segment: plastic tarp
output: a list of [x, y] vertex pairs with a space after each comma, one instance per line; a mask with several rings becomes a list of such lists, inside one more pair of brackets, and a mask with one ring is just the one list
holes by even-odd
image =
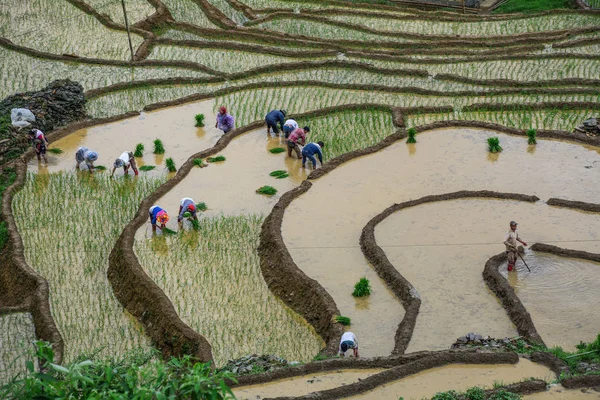
[[16, 108], [11, 110], [11, 117], [12, 125], [19, 128], [31, 126], [31, 122], [35, 122], [35, 117], [33, 113], [29, 109], [21, 108]]

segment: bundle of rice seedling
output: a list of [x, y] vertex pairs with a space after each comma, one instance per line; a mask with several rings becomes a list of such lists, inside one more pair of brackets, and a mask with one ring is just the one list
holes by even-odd
[[177, 170], [174, 162], [172, 158], [168, 158], [165, 160], [165, 164], [169, 172], [176, 172], [176, 170]]
[[205, 211], [207, 210], [207, 206], [205, 202], [199, 202], [201, 203], [196, 203], [196, 207], [198, 211]]
[[207, 161], [212, 163], [215, 162], [221, 162], [226, 160], [226, 158], [224, 156], [220, 155], [219, 156], [213, 157], [209, 157], [206, 159]]
[[271, 186], [264, 186], [256, 190], [256, 193], [260, 194], [269, 195], [273, 195], [277, 193], [277, 189]]
[[165, 150], [162, 142], [160, 139], [156, 139], [155, 141], [154, 139], [154, 149], [153, 153], [156, 154], [164, 154], [165, 152]]
[[351, 325], [351, 321], [349, 317], [342, 316], [338, 315], [339, 316], [335, 316], [334, 319], [336, 323], [339, 323], [345, 326], [349, 326]]
[[106, 167], [101, 165], [97, 165], [99, 166], [94, 166], [94, 170], [95, 169], [99, 171], [103, 171], [106, 170]]
[[170, 229], [166, 227], [162, 229], [163, 234], [168, 234], [170, 235], [177, 234], [177, 232]]
[[143, 157], [143, 152], [145, 148], [143, 144], [142, 143], [138, 143], [136, 146], [134, 153], [134, 157]]
[[204, 120], [205, 118], [204, 114], [197, 114], [195, 117], [196, 122], [195, 126], [198, 127], [204, 127], [205, 125]]
[[287, 172], [284, 170], [278, 170], [271, 172], [269, 175], [278, 179], [282, 179], [287, 177], [289, 176]]
[[62, 154], [63, 152], [63, 150], [59, 148], [51, 148], [47, 150], [49, 153], [56, 154]]
[[369, 280], [365, 277], [362, 277], [355, 285], [354, 290], [352, 294], [355, 297], [362, 297], [367, 296], [371, 294], [371, 289]]
[[193, 164], [198, 167], [202, 168], [203, 167], [207, 165], [205, 164], [204, 164], [202, 159], [198, 158], [196, 158], [193, 160]]
[[491, 137], [487, 139], [488, 147], [489, 152], [494, 153], [500, 152], [504, 149], [500, 146], [499, 139], [498, 137]]
[[408, 138], [406, 142], [407, 143], [416, 143], [416, 139], [415, 136], [417, 132], [415, 128], [411, 128], [407, 130]]
[[537, 143], [536, 136], [537, 133], [535, 129], [529, 129], [527, 132], [528, 140], [528, 144], [530, 145], [534, 145]]
[[287, 151], [284, 148], [280, 147], [275, 147], [277, 148], [273, 148], [269, 150], [271, 153], [276, 154], [281, 153]]
[[156, 168], [156, 166], [150, 165], [143, 165], [145, 166], [141, 166], [140, 165], [139, 170], [144, 171], [148, 171], [152, 170]]

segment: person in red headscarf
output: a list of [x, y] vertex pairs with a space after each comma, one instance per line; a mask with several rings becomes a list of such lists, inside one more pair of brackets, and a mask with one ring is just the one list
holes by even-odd
[[222, 129], [224, 133], [228, 133], [230, 131], [234, 129], [235, 122], [234, 117], [227, 113], [227, 110], [225, 106], [221, 106], [218, 113], [216, 117], [217, 121], [214, 128]]

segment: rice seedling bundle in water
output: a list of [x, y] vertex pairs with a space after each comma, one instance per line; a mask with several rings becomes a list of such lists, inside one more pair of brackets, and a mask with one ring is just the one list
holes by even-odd
[[365, 277], [362, 277], [355, 285], [354, 290], [352, 294], [355, 297], [362, 297], [367, 296], [371, 294], [371, 289], [369, 280]]
[[177, 231], [172, 230], [166, 227], [162, 229], [161, 229], [164, 234], [173, 235], [177, 234]]
[[138, 143], [136, 146], [134, 153], [134, 157], [143, 157], [143, 153], [145, 148], [143, 144], [142, 143]]
[[537, 133], [535, 129], [529, 129], [527, 132], [528, 140], [528, 144], [530, 145], [534, 145], [537, 143], [536, 136]]
[[196, 209], [199, 211], [205, 211], [207, 210], [207, 206], [205, 202], [199, 202], [201, 203], [196, 203]]
[[153, 153], [156, 154], [164, 154], [165, 152], [165, 150], [162, 142], [160, 139], [156, 139], [155, 141], [154, 139], [154, 149]]
[[275, 147], [277, 148], [273, 148], [269, 150], [271, 153], [276, 154], [281, 153], [287, 151], [284, 148], [280, 147]]
[[198, 167], [202, 167], [206, 165], [204, 164], [202, 159], [198, 158], [196, 158], [193, 160], [193, 164]]
[[221, 155], [214, 157], [209, 157], [208, 156], [207, 161], [211, 163], [216, 162], [222, 162], [226, 160], [226, 157]]
[[500, 145], [499, 138], [497, 137], [491, 137], [487, 139], [488, 147], [488, 151], [492, 153], [497, 153], [502, 151], [502, 147]]
[[411, 128], [407, 130], [408, 137], [406, 143], [416, 143], [416, 139], [415, 137], [417, 132], [415, 128]]
[[345, 326], [350, 326], [351, 324], [351, 320], [349, 317], [341, 316], [337, 315], [339, 316], [335, 316], [335, 322], [338, 323], [339, 323]]
[[263, 186], [256, 190], [256, 193], [260, 194], [269, 195], [269, 196], [273, 195], [277, 193], [277, 189], [271, 186]]
[[165, 161], [165, 165], [169, 172], [176, 172], [176, 170], [177, 170], [173, 159], [171, 158], [167, 158]]
[[63, 150], [59, 148], [52, 148], [48, 149], [48, 152], [54, 154], [62, 154], [63, 152]]
[[106, 169], [106, 167], [101, 165], [97, 165], [99, 166], [94, 166], [94, 170], [95, 169], [99, 171], [105, 171]]
[[269, 175], [278, 179], [282, 179], [287, 177], [289, 176], [287, 172], [284, 170], [278, 170], [271, 172]]
[[156, 168], [156, 166], [150, 165], [143, 165], [145, 166], [141, 166], [138, 168], [142, 171], [150, 171]]
[[204, 120], [205, 118], [204, 114], [197, 114], [195, 117], [196, 122], [195, 126], [198, 127], [204, 127], [205, 125]]

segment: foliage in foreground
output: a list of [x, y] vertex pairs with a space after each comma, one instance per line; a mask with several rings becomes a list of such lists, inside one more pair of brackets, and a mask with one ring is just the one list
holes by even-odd
[[35, 371], [32, 361], [27, 362], [27, 373], [25, 377], [13, 381], [0, 389], [0, 399], [53, 399], [57, 398], [68, 399], [173, 399], [177, 398], [196, 399], [234, 399], [233, 394], [224, 382], [224, 378], [233, 379], [232, 374], [226, 373], [213, 374], [209, 364], [194, 363], [188, 355], [182, 358], [172, 358], [167, 362], [156, 361], [154, 352], [126, 357], [120, 360], [102, 360], [94, 361], [90, 359], [77, 360], [65, 366], [54, 364], [54, 355], [51, 345], [46, 342], [38, 341], [36, 345], [36, 355], [40, 361], [41, 371]]
[[493, 13], [499, 14], [504, 13], [536, 13], [542, 11], [556, 9], [565, 9], [572, 8], [572, 2], [569, 0], [509, 0], [493, 11]]
[[369, 280], [365, 277], [362, 277], [355, 285], [354, 290], [352, 294], [355, 297], [362, 297], [367, 296], [371, 294], [371, 289]]

